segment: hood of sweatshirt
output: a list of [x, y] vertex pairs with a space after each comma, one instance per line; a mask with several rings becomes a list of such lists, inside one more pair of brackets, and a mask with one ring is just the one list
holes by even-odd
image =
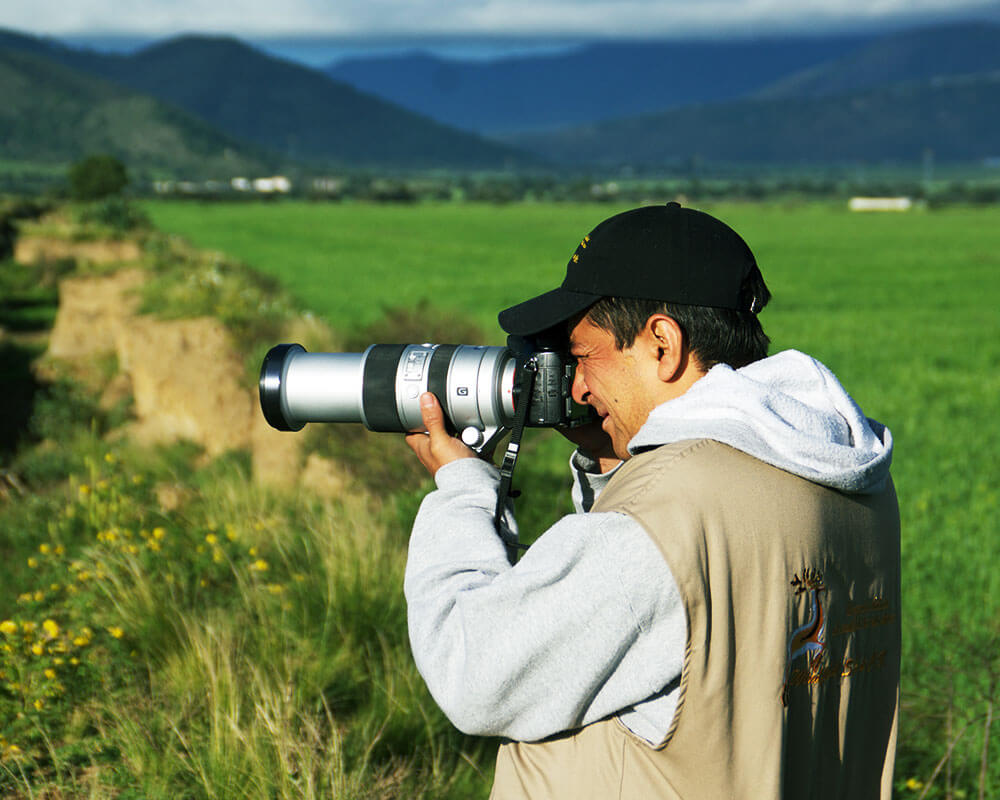
[[829, 369], [815, 359], [791, 349], [736, 370], [726, 365], [716, 365], [682, 396], [656, 407], [628, 446], [633, 454], [664, 444], [691, 439], [705, 438], [725, 443], [764, 462], [811, 481], [849, 493], [878, 492], [888, 475], [892, 453], [892, 437], [887, 427], [866, 417]]

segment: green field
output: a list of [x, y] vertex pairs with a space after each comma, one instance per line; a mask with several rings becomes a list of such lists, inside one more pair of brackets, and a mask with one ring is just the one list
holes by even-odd
[[[394, 436], [368, 433], [323, 445], [359, 472], [364, 489], [332, 503], [253, 488], [244, 453], [207, 463], [188, 445], [149, 451], [112, 436], [120, 422], [70, 382], [40, 389], [30, 425], [36, 444], [5, 457], [1, 467], [31, 489], [22, 496], [0, 485], [0, 636], [9, 647], [0, 653], [0, 756], [0, 796], [129, 797], [486, 797], [494, 743], [455, 734], [426, 693], [407, 649], [401, 579], [409, 521], [428, 484]], [[1000, 529], [1000, 208], [855, 215], [838, 206], [789, 204], [706, 207], [740, 231], [752, 246], [775, 298], [761, 317], [776, 350], [800, 348], [830, 365], [865, 411], [892, 429], [903, 528], [904, 670], [902, 723], [896, 781], [900, 797], [990, 797], [1000, 791], [1000, 749], [992, 710], [1000, 692]], [[157, 227], [277, 279], [303, 306], [329, 322], [341, 342], [442, 339], [500, 343], [497, 310], [557, 284], [578, 241], [600, 220], [621, 209], [606, 205], [343, 205], [304, 203], [212, 204], [157, 202], [143, 204]], [[529, 431], [515, 483], [525, 490], [517, 510], [530, 539], [566, 509], [565, 443], [551, 432]], [[249, 291], [200, 255], [188, 268], [201, 305], [249, 330], [263, 283]], [[176, 511], [163, 510], [158, 493], [167, 484], [187, 499]], [[59, 636], [39, 638], [45, 619], [58, 623]], [[253, 363], [260, 343], [247, 339], [247, 359]], [[342, 426], [308, 426], [302, 437]]]

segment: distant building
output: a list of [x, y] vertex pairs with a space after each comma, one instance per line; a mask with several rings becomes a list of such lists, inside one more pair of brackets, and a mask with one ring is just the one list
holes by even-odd
[[291, 182], [286, 176], [274, 176], [265, 178], [258, 178], [253, 181], [253, 188], [256, 192], [263, 193], [287, 193], [291, 191]]
[[907, 211], [911, 209], [913, 205], [911, 198], [907, 197], [854, 197], [849, 200], [848, 206], [851, 211]]

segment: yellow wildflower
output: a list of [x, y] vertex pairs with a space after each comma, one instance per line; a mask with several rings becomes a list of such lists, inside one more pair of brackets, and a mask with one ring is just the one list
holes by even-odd
[[205, 536], [205, 541], [209, 544], [214, 545], [218, 542], [218, 538], [215, 534], [211, 533]]
[[78, 647], [84, 647], [90, 644], [90, 639], [83, 635], [73, 638], [73, 644]]
[[90, 577], [90, 572], [86, 570], [82, 570], [77, 573], [77, 580], [83, 582], [87, 581]]
[[213, 553], [212, 555], [214, 563], [220, 563], [224, 561], [224, 553], [220, 548], [216, 547], [217, 548], [213, 548]]
[[35, 602], [41, 602], [45, 598], [44, 592], [39, 590], [34, 593], [33, 598]]
[[104, 461], [110, 464], [114, 464], [116, 460], [114, 455], [109, 452], [104, 455]]
[[258, 559], [250, 565], [250, 569], [259, 571], [263, 572], [269, 570], [269, 565], [267, 561], [263, 559]]
[[58, 625], [53, 619], [47, 619], [41, 624], [47, 636], [52, 639], [56, 638], [59, 634], [60, 630]]
[[58, 676], [55, 670], [51, 668], [45, 668], [44, 673], [45, 677], [50, 680], [53, 680]]
[[36, 630], [36, 626], [34, 622], [30, 621], [26, 621], [22, 623], [22, 631], [26, 633], [32, 633]]
[[76, 666], [80, 664], [80, 660], [76, 657], [72, 657], [70, 660], [70, 664], [74, 666]]
[[112, 626], [107, 628], [109, 634], [116, 639], [120, 639], [124, 634], [123, 628], [116, 626]]
[[34, 655], [39, 656], [44, 655], [44, 646], [42, 642], [37, 642], [31, 646], [31, 650]]
[[280, 594], [284, 591], [284, 585], [276, 583], [271, 583], [266, 586], [268, 592], [275, 595]]
[[153, 538], [157, 540], [162, 540], [165, 536], [166, 532], [163, 527], [157, 527], [153, 529], [152, 534]]
[[237, 537], [235, 529], [233, 525], [228, 522], [225, 527], [226, 536], [229, 541], [235, 541]]
[[63, 555], [65, 552], [65, 548], [62, 544], [56, 546], [53, 552], [57, 555]]
[[49, 589], [50, 587], [50, 591], [56, 592], [57, 590], [58, 592], [61, 587], [62, 586], [58, 583], [51, 583]]
[[0, 632], [6, 635], [12, 635], [18, 631], [18, 625], [13, 621], [8, 619], [3, 621], [0, 625]]
[[78, 491], [81, 498], [86, 498], [90, 493], [91, 490], [88, 484], [83, 484], [79, 487]]
[[44, 705], [44, 701], [40, 698], [35, 700], [33, 704], [35, 709], [40, 711], [43, 707]]
[[916, 791], [920, 790], [924, 786], [923, 782], [916, 778], [912, 777], [907, 780], [905, 785], [908, 790], [912, 791]]
[[154, 552], [158, 552], [162, 549], [159, 541], [153, 540], [148, 541], [148, 548]]
[[248, 550], [248, 552], [251, 557], [255, 557], [257, 555], [258, 551], [256, 547], [255, 546], [251, 546]]
[[29, 557], [27, 560], [27, 565], [31, 568], [36, 568], [39, 562], [38, 562], [37, 558], [33, 557]]
[[51, 545], [47, 543], [43, 543], [39, 545], [39, 552], [43, 554], [49, 554], [51, 551]]

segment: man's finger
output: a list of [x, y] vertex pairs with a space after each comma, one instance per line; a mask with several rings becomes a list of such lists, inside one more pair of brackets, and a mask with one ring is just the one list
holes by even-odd
[[426, 429], [431, 436], [435, 436], [443, 434], [447, 436], [447, 431], [445, 425], [443, 411], [435, 395], [429, 392], [424, 392], [420, 398], [420, 405], [422, 420]]

